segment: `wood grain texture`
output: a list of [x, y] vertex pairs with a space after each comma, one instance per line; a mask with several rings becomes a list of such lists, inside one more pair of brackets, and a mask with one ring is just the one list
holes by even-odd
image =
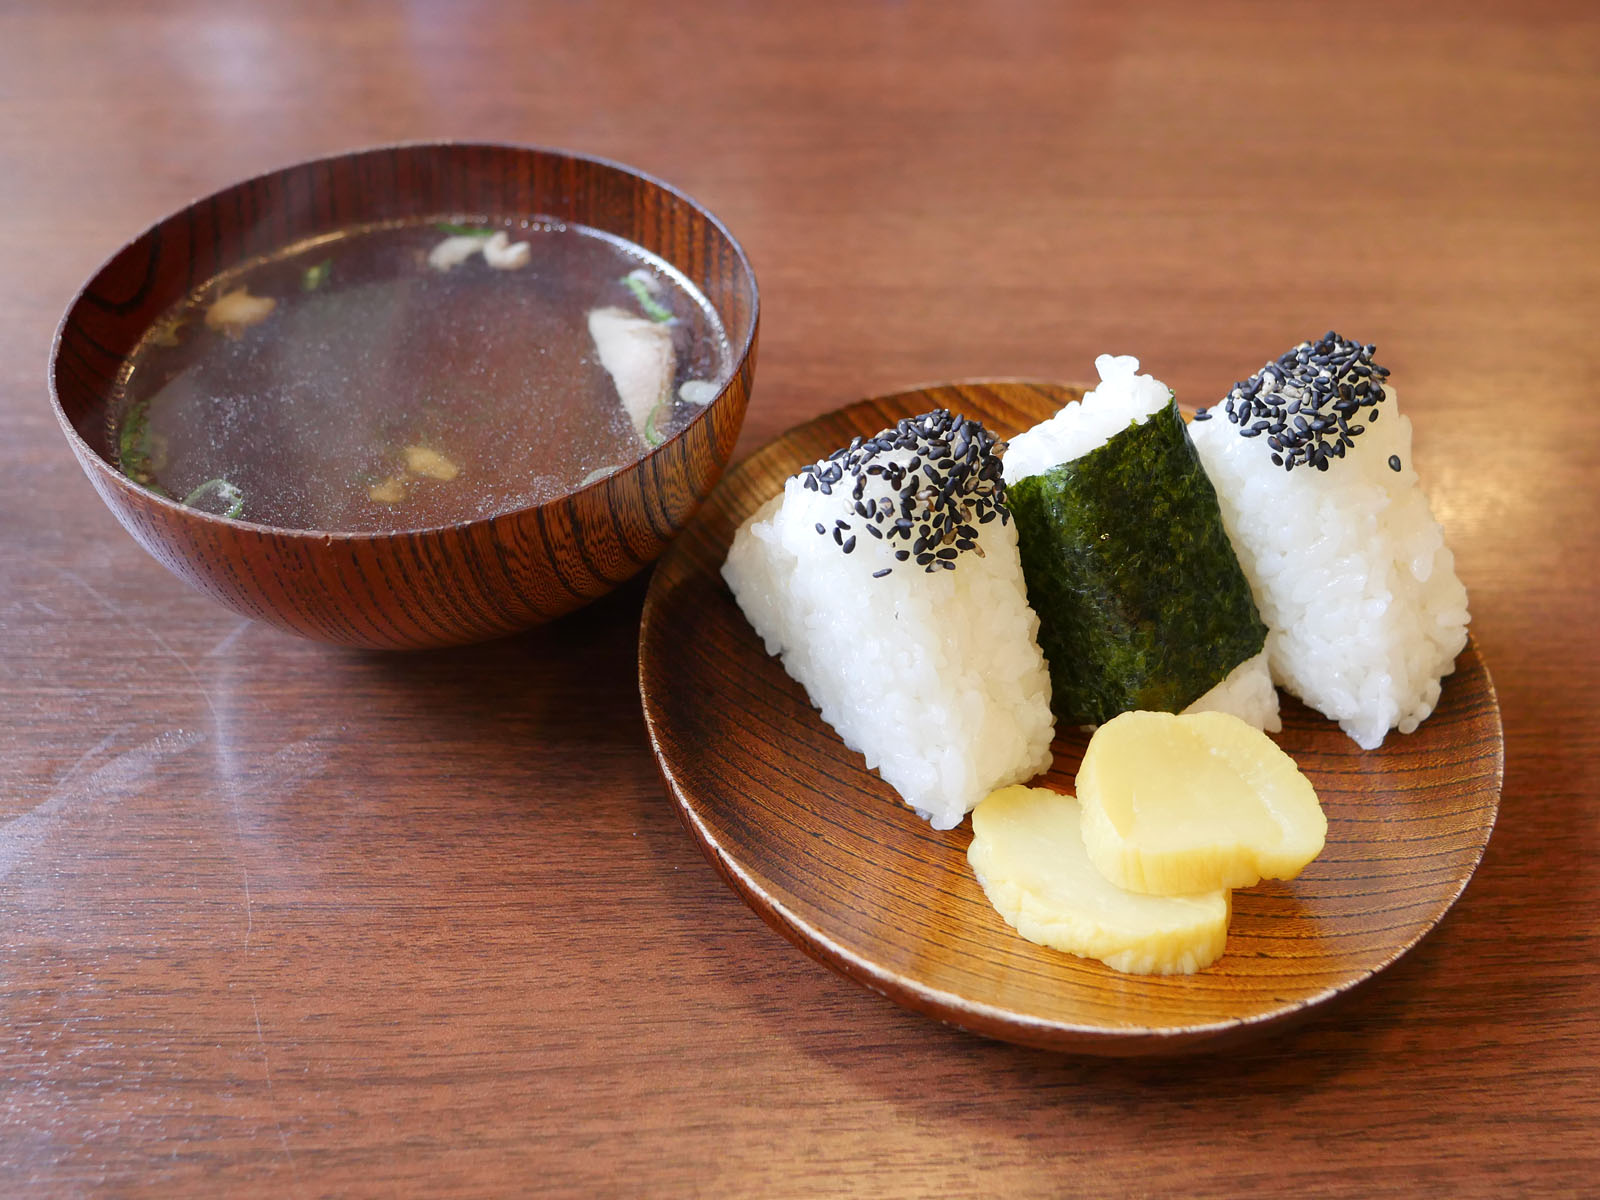
[[[197, 201], [158, 223], [110, 258], [78, 294], [61, 323], [51, 355], [52, 398], [73, 452], [108, 508], [143, 547], [175, 574], [236, 612], [318, 640], [376, 648], [438, 647], [487, 640], [552, 620], [604, 594], [651, 563], [718, 479], [737, 438], [750, 395], [759, 320], [756, 282], [743, 251], [715, 217], [670, 187], [619, 165], [545, 149], [463, 143], [418, 143], [333, 156], [258, 175]], [[733, 358], [731, 375], [712, 402], [674, 435], [622, 470], [555, 500], [444, 528], [374, 533], [281, 529], [217, 517], [143, 489], [123, 474], [116, 459], [114, 419], [126, 365], [146, 332], [175, 304], [223, 274], [309, 240], [396, 220], [459, 220], [464, 216], [491, 222], [546, 217], [617, 234], [665, 259], [697, 285], [722, 318]]]
[[[948, 833], [931, 829], [829, 729], [742, 616], [718, 573], [735, 530], [802, 466], [905, 418], [940, 407], [977, 421], [1004, 439], [1052, 415], [1084, 389], [1037, 383], [993, 381], [924, 388], [863, 401], [789, 431], [735, 467], [660, 562], [646, 599], [640, 637], [640, 686], [648, 732], [665, 781], [689, 829], [730, 885], [772, 926], [813, 956], [908, 1008], [989, 1036], [1057, 1050], [1118, 1055], [1171, 1054], [1260, 1034], [1344, 993], [1394, 962], [1442, 919], [1478, 865], [1499, 808], [1504, 739], [1492, 682], [1474, 646], [1465, 651], [1434, 715], [1411, 737], [1392, 734], [1378, 751], [1363, 752], [1334, 725], [1296, 703], [1286, 705], [1284, 732], [1275, 738], [1311, 779], [1329, 819], [1327, 847], [1299, 878], [1236, 891], [1226, 954], [1196, 977], [1135, 977], [1022, 940], [994, 913], [966, 862], [970, 823]], [[1059, 730], [1046, 785], [1071, 793], [1087, 735]]]
[[[807, 4], [324, 0], [0, 3], [0, 813], [0, 1190], [5, 1196], [714, 1196], [1567, 1197], [1589, 1193], [1600, 1164], [1600, 641], [1591, 632], [1600, 594], [1600, 435], [1591, 396], [1600, 373], [1600, 13], [1578, 0], [1041, 2]], [[1298, 340], [1330, 327], [1375, 342], [1416, 429], [1415, 461], [1470, 593], [1474, 642], [1493, 669], [1507, 740], [1501, 816], [1473, 881], [1437, 929], [1392, 967], [1294, 1029], [1214, 1054], [1164, 1060], [1088, 1060], [975, 1037], [900, 1009], [791, 950], [708, 867], [661, 785], [638, 706], [636, 648], [644, 579], [526, 634], [469, 648], [394, 656], [325, 646], [239, 618], [176, 580], [129, 539], [85, 480], [50, 411], [45, 380], [53, 330], [82, 282], [142, 228], [235, 180], [351, 148], [420, 139], [547, 144], [634, 164], [699, 198], [739, 236], [761, 281], [761, 364], [740, 441], [746, 451], [847, 402], [946, 378], [1085, 379], [1098, 352], [1131, 352], [1196, 406]]]

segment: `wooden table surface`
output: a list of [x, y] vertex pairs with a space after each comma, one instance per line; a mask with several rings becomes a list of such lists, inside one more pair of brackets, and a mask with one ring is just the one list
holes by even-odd
[[[56, 3], [0, 3], [0, 395], [6, 416], [0, 514], [0, 1193], [8, 1195], [588, 1195], [1577, 1195], [1599, 1167], [1600, 654], [1591, 617], [1600, 596], [1600, 436], [1592, 408], [1600, 346], [1600, 12], [1586, 3], [704, 4]], [[1099, 351], [1136, 353], [1188, 403], [1206, 403], [1269, 356], [1329, 327], [1376, 343], [1418, 431], [1415, 457], [1471, 595], [1474, 633], [1497, 682], [1507, 737], [1504, 806], [1485, 859], [1460, 904], [1412, 955], [1299, 1028], [1224, 1054], [1161, 1063], [1076, 1060], [987, 1041], [906, 1013], [806, 959], [747, 910], [701, 857], [667, 801], [644, 737], [634, 670], [643, 580], [559, 624], [490, 646], [404, 656], [325, 648], [234, 617], [178, 583], [122, 533], [79, 472], [50, 412], [43, 379], [52, 329], [77, 286], [124, 240], [192, 198], [262, 169], [367, 143], [441, 137], [538, 142], [617, 158], [673, 181], [718, 212], [748, 249], [763, 288], [762, 350], [742, 450], [850, 399], [939, 379], [1001, 375], [1083, 380]]]

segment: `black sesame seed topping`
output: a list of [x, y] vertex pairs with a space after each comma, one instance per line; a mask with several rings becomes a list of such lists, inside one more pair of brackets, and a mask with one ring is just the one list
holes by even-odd
[[[849, 515], [861, 518], [869, 535], [877, 539], [901, 537], [911, 548], [894, 551], [896, 561], [914, 560], [927, 571], [954, 568], [957, 557], [970, 549], [982, 557], [977, 528], [998, 517], [1004, 524], [1009, 518], [1000, 461], [1006, 445], [977, 423], [942, 409], [903, 420], [872, 438], [858, 438], [823, 461], [801, 468], [804, 487], [830, 496], [832, 485], [850, 481]], [[850, 524], [840, 519], [831, 531], [834, 540], [847, 555], [856, 547], [856, 536], [843, 537]], [[893, 496], [865, 497], [868, 482], [880, 478], [893, 490]], [[910, 450], [909, 460], [878, 462], [879, 456]], [[891, 572], [892, 567], [873, 572], [877, 579]], [[821, 536], [830, 532], [820, 523], [815, 527]]]
[[[1390, 372], [1372, 361], [1376, 346], [1348, 341], [1330, 329], [1322, 338], [1299, 345], [1233, 388], [1222, 407], [1243, 438], [1255, 438], [1265, 433], [1272, 462], [1290, 472], [1298, 464], [1326, 472], [1331, 458], [1341, 458], [1366, 427], [1348, 423], [1362, 407], [1372, 406], [1366, 416], [1367, 425], [1375, 421], [1387, 394], [1382, 381]], [[1195, 419], [1210, 418], [1208, 410], [1200, 410]], [[1399, 471], [1398, 459], [1391, 459], [1391, 466]]]
[[1388, 460], [1388, 464], [1393, 471], [1398, 472], [1402, 471], [1402, 462], [1398, 455], [1391, 455]]

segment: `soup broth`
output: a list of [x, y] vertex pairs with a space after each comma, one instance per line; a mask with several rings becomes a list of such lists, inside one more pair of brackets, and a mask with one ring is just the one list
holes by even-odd
[[147, 334], [125, 368], [113, 433], [125, 475], [176, 500], [223, 515], [294, 529], [385, 531], [431, 528], [490, 516], [558, 497], [632, 462], [679, 429], [715, 395], [729, 371], [730, 349], [714, 310], [679, 272], [630, 242], [584, 227], [546, 221], [513, 225], [414, 224], [363, 228], [295, 247], [210, 282], [168, 313]]

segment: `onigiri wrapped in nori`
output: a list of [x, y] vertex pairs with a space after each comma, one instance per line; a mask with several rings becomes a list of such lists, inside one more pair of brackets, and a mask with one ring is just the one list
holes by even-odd
[[1028, 606], [995, 438], [978, 423], [940, 410], [909, 419], [802, 469], [736, 533], [722, 572], [745, 616], [830, 725], [922, 816], [938, 829], [953, 828], [991, 790], [1032, 778], [1050, 767], [1053, 732], [1049, 676], [1036, 636], [1038, 620]]
[[1058, 719], [1077, 724], [1101, 724], [1128, 710], [1228, 712], [1262, 729], [1279, 730], [1278, 704], [1262, 650], [1266, 633], [1222, 522], [1215, 493], [1202, 468], [1169, 388], [1149, 375], [1140, 375], [1135, 357], [1102, 355], [1096, 361], [1102, 384], [1049, 419], [1012, 439], [1004, 467], [1030, 602], [1041, 620], [1040, 639], [1051, 670], [1053, 703]]
[[1267, 646], [1274, 681], [1341, 726], [1363, 749], [1377, 748], [1392, 727], [1408, 734], [1432, 712], [1467, 635], [1467, 595], [1411, 465], [1411, 423], [1399, 413], [1387, 370], [1373, 362], [1374, 346], [1350, 342], [1330, 330], [1319, 340], [1304, 342], [1234, 387], [1223, 405], [1197, 413], [1191, 435], [1219, 495], [1223, 518], [1270, 631]]

